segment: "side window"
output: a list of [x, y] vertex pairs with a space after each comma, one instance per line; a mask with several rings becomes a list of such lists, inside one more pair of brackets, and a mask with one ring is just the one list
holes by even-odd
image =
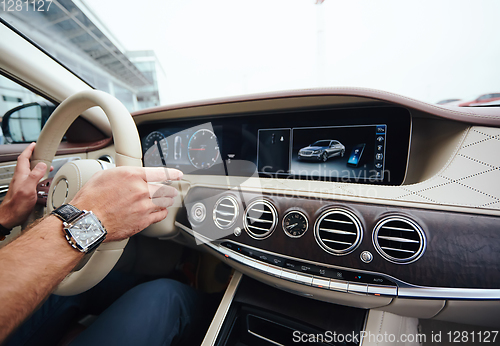
[[42, 128], [50, 115], [55, 108], [55, 105], [20, 85], [1, 75], [0, 76], [0, 122], [1, 126], [0, 137], [0, 144], [22, 143], [36, 141]]

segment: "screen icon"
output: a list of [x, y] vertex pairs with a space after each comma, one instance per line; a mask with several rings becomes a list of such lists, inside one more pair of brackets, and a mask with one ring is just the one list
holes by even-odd
[[365, 147], [366, 145], [367, 144], [363, 143], [355, 146], [352, 150], [347, 163], [349, 165], [356, 167], [358, 166]]

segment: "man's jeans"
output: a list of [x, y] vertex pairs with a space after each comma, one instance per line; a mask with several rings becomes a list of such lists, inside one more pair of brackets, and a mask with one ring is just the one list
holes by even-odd
[[[190, 287], [176, 281], [167, 279], [159, 279], [136, 286], [122, 296], [103, 312], [93, 324], [79, 335], [70, 345], [74, 346], [87, 345], [169, 345], [184, 342], [189, 338], [196, 335], [201, 314], [199, 310], [203, 304], [200, 294]], [[31, 345], [54, 344], [54, 338], [62, 336], [65, 332], [69, 321], [77, 317], [82, 305], [88, 303], [88, 297], [84, 294], [72, 297], [62, 297], [52, 295], [34, 315], [22, 325], [8, 341], [6, 345]]]

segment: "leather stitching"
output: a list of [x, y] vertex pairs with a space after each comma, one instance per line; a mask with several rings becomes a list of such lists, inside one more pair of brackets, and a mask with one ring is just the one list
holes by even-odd
[[470, 189], [476, 192], [484, 195], [494, 199], [498, 201], [500, 201], [500, 199], [499, 198], [484, 192], [483, 192], [480, 190], [466, 184], [464, 184], [458, 181], [451, 181], [453, 182]]
[[474, 177], [487, 173], [492, 172], [496, 170], [498, 170], [498, 168], [491, 168], [491, 169], [481, 172], [476, 173], [468, 176], [456, 179], [450, 178], [443, 175], [440, 176], [443, 178], [449, 180], [452, 182], [457, 182]]

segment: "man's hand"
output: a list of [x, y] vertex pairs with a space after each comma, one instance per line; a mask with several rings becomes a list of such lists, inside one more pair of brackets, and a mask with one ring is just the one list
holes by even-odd
[[32, 142], [21, 154], [17, 160], [17, 165], [7, 193], [0, 207], [0, 224], [7, 228], [12, 228], [23, 223], [28, 217], [35, 205], [37, 200], [37, 192], [36, 188], [39, 181], [44, 175], [47, 168], [46, 164], [41, 162], [37, 164], [33, 170], [30, 169], [30, 159], [36, 144]]
[[102, 171], [96, 174], [87, 182], [70, 203], [81, 210], [85, 209], [94, 212], [108, 232], [107, 236], [105, 241], [115, 241], [125, 239], [139, 232], [151, 224], [163, 220], [167, 215], [167, 208], [173, 204], [173, 199], [178, 193], [176, 189], [171, 186], [151, 183], [175, 180], [181, 180], [183, 173], [177, 169], [157, 168], [119, 167], [113, 169]]

